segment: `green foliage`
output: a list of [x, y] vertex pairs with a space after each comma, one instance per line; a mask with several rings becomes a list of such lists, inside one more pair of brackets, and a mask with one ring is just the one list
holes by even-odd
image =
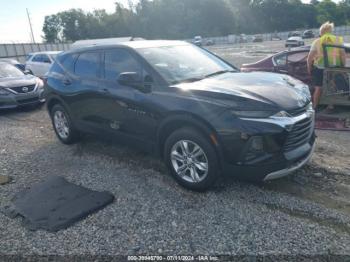
[[310, 4], [305, 4], [300, 0], [141, 0], [135, 5], [131, 5], [127, 8], [116, 2], [115, 13], [109, 14], [104, 9], [86, 13], [80, 9], [73, 9], [45, 17], [43, 28], [45, 42], [73, 41], [84, 39], [129, 36], [143, 37], [147, 39], [178, 39], [191, 38], [195, 35], [210, 36], [218, 36], [243, 33], [257, 33], [294, 30], [300, 28], [314, 28], [326, 21], [333, 21], [337, 25], [350, 24], [350, 0], [343, 0], [337, 4], [329, 0], [311, 0]]

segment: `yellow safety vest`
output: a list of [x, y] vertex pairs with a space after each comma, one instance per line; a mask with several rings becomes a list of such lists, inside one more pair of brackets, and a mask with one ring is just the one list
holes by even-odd
[[[323, 68], [325, 67], [324, 58], [323, 45], [325, 44], [338, 45], [342, 45], [343, 43], [343, 37], [338, 37], [329, 33], [327, 33], [320, 37], [317, 48], [317, 57], [314, 63], [315, 66]], [[329, 66], [336, 67], [338, 66], [342, 66], [341, 53], [341, 48], [327, 47], [328, 62]]]

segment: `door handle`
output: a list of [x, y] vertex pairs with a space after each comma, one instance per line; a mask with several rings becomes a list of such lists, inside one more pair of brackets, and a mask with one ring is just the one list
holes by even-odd
[[108, 88], [102, 88], [99, 90], [103, 93], [110, 93]]
[[68, 79], [64, 79], [63, 82], [64, 85], [70, 85], [71, 83], [72, 82]]

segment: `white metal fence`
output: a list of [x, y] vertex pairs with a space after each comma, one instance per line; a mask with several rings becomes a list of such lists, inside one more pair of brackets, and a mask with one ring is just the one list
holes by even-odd
[[48, 44], [38, 43], [15, 43], [11, 44], [0, 44], [0, 58], [12, 58], [16, 59], [21, 62], [25, 62], [25, 58], [28, 53], [44, 51], [65, 51], [69, 49], [71, 44], [67, 43]]

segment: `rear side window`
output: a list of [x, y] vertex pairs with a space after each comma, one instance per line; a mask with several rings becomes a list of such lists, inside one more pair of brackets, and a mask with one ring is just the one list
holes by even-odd
[[39, 55], [35, 55], [32, 60], [34, 62], [43, 62], [43, 58], [42, 55], [38, 54]]
[[74, 71], [76, 75], [86, 77], [96, 77], [98, 76], [99, 66], [100, 55], [96, 52], [90, 52], [88, 53], [82, 53], [78, 58], [75, 64], [75, 67]]
[[122, 49], [113, 49], [115, 50], [106, 51], [105, 54], [105, 68], [104, 66], [105, 74], [105, 78], [109, 80], [116, 80], [120, 73], [127, 72], [135, 72], [141, 74], [142, 70], [142, 68], [138, 61], [127, 51]]
[[29, 54], [27, 55], [26, 56], [26, 61], [30, 60], [33, 55]]
[[60, 59], [60, 61], [61, 65], [65, 68], [64, 69], [70, 72], [73, 72], [74, 70], [74, 63], [76, 59], [77, 55], [75, 54], [70, 54], [66, 55]]

